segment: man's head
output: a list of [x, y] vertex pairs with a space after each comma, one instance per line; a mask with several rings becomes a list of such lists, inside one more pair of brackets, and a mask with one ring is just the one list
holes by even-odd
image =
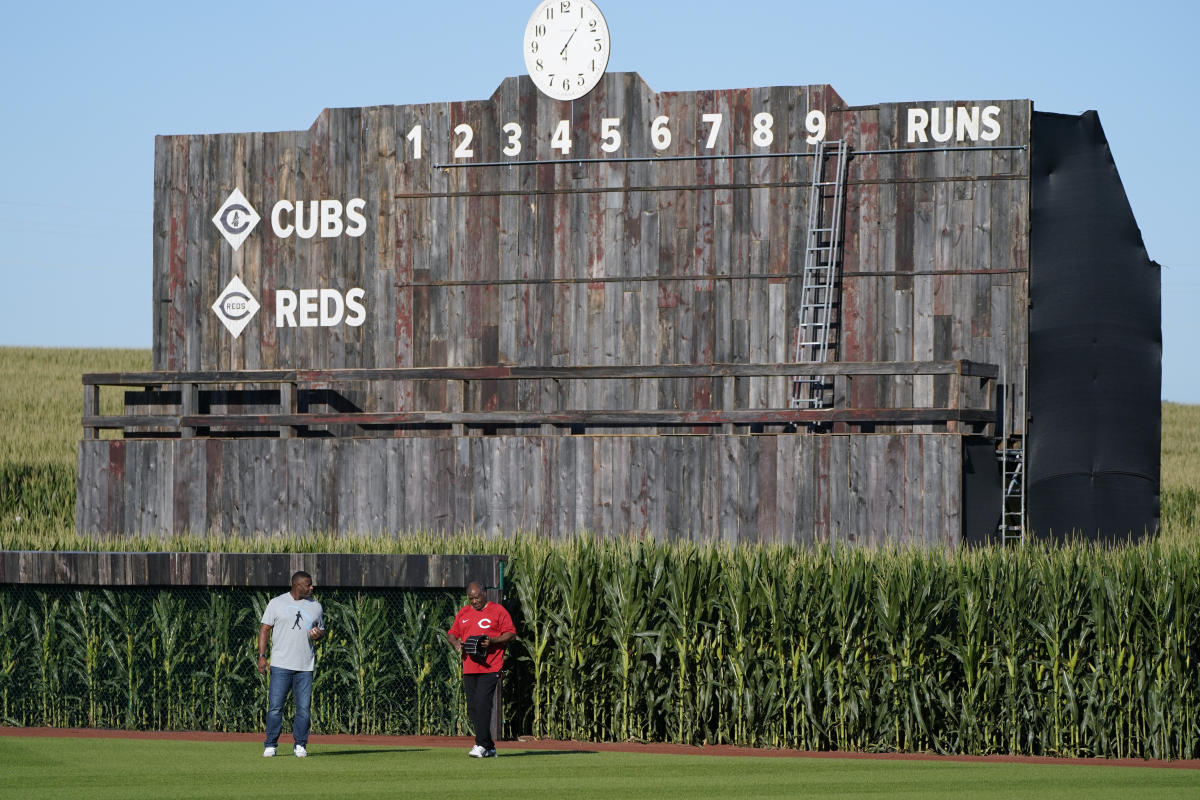
[[291, 582], [291, 594], [296, 600], [309, 598], [313, 594], [314, 586], [311, 576], [305, 571], [297, 571], [292, 575]]
[[487, 600], [486, 595], [481, 585], [477, 582], [472, 581], [467, 587], [467, 596], [469, 604], [477, 611], [482, 610], [487, 604]]

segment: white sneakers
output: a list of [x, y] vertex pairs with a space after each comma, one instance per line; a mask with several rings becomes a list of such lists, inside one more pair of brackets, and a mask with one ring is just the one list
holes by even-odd
[[486, 749], [479, 745], [474, 745], [468, 753], [469, 756], [475, 758], [492, 758], [497, 757], [496, 749]]
[[[293, 752], [296, 757], [303, 758], [308, 756], [305, 746], [301, 745], [295, 745]], [[266, 758], [275, 757], [277, 750], [277, 748], [273, 746], [264, 747], [263, 757]]]

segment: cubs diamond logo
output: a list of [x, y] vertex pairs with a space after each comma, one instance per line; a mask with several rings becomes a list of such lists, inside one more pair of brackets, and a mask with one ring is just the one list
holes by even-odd
[[236, 252], [250, 234], [261, 218], [241, 192], [236, 187], [212, 219], [224, 237]]
[[261, 306], [236, 275], [225, 288], [211, 308], [225, 327], [236, 339], [241, 333]]

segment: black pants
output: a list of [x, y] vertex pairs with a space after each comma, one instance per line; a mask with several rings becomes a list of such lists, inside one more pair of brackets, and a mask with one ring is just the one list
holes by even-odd
[[469, 714], [475, 731], [475, 743], [486, 749], [494, 749], [495, 745], [491, 735], [491, 728], [494, 699], [498, 684], [500, 673], [465, 674], [463, 676]]

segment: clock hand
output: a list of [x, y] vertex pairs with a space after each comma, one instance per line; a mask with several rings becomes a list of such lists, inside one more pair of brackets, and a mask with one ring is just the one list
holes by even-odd
[[563, 48], [560, 51], [560, 55], [564, 58], [562, 59], [567, 60], [566, 51], [573, 37], [577, 31], [579, 26], [576, 26], [564, 44]]

